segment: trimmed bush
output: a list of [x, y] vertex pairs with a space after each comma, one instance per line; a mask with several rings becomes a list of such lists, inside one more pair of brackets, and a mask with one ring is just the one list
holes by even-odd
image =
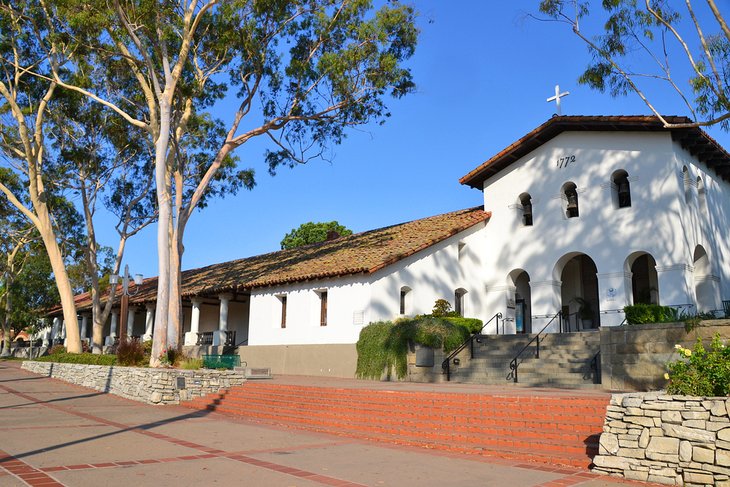
[[419, 316], [414, 318], [405, 318], [394, 322], [383, 322], [371, 323], [362, 330], [357, 344], [358, 358], [356, 374], [361, 378], [380, 379], [385, 372], [388, 377], [394, 368], [396, 375], [399, 379], [407, 376], [407, 354], [411, 343], [442, 349], [446, 352], [452, 351], [461, 345], [472, 333], [471, 329], [478, 323], [481, 330], [481, 320], [458, 318], [445, 318], [430, 316]]
[[628, 325], [632, 325], [650, 323], [658, 323], [673, 322], [680, 321], [677, 312], [674, 308], [652, 304], [637, 304], [623, 307]]
[[471, 334], [480, 333], [484, 325], [482, 320], [475, 318], [451, 317], [445, 317], [445, 319], [452, 323], [456, 325], [462, 326], [468, 329]]
[[65, 351], [59, 351], [53, 354], [41, 357], [36, 359], [37, 361], [75, 364], [98, 365], [112, 366], [116, 364], [117, 359], [114, 355], [85, 353], [75, 354], [66, 353]]
[[678, 360], [667, 364], [669, 373], [664, 376], [669, 382], [667, 388], [667, 394], [702, 396], [711, 396], [724, 397], [730, 395], [730, 349], [723, 344], [718, 333], [713, 339], [709, 350], [705, 349], [699, 337], [693, 350], [683, 348], [679, 345], [675, 346], [680, 356]]

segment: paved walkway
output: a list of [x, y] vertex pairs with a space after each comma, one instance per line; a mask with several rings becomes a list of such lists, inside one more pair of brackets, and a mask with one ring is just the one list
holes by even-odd
[[311, 486], [396, 486], [400, 487], [449, 486], [569, 486], [602, 487], [649, 484], [632, 483], [595, 475], [585, 471], [382, 444], [270, 426], [213, 413], [201, 413], [174, 406], [158, 407], [145, 405], [19, 370], [19, 362], [0, 361], [0, 486], [147, 486], [228, 485], [302, 487]]

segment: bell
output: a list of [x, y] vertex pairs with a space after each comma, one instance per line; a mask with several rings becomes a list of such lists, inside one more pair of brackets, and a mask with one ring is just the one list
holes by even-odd
[[532, 204], [528, 202], [528, 203], [523, 204], [523, 214], [526, 218], [528, 216], [531, 217], [532, 215]]
[[572, 210], [576, 210], [578, 209], [578, 205], [577, 194], [573, 193], [571, 193], [567, 195], [568, 203], [567, 208], [569, 211]]

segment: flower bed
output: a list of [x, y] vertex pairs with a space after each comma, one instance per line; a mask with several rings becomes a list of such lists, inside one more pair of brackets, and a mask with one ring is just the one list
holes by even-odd
[[22, 365], [22, 369], [100, 391], [114, 394], [129, 399], [150, 404], [178, 404], [182, 401], [204, 396], [245, 382], [245, 373], [227, 370], [185, 370], [91, 365], [30, 361], [25, 361]]

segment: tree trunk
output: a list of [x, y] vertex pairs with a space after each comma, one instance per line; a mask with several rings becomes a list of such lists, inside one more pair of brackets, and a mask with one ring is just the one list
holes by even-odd
[[155, 144], [155, 176], [159, 214], [157, 238], [158, 256], [158, 283], [152, 351], [150, 359], [150, 366], [157, 368], [160, 364], [160, 356], [167, 345], [167, 335], [170, 292], [170, 274], [171, 238], [169, 230], [172, 213], [172, 205], [169, 182], [169, 170], [167, 166], [167, 154], [169, 143], [171, 111], [171, 106], [163, 97], [160, 101], [160, 132]]

